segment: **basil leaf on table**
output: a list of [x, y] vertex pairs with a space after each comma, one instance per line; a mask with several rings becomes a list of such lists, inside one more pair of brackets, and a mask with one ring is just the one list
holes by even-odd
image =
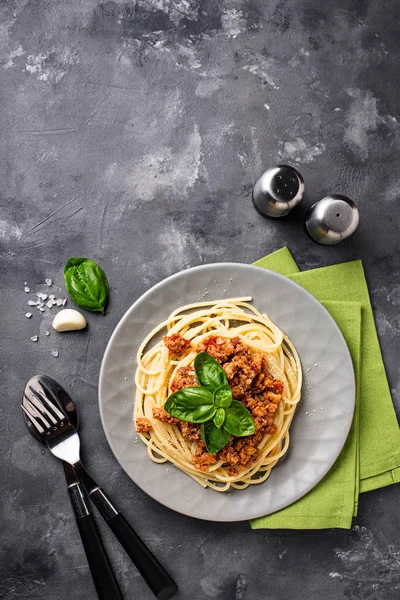
[[227, 385], [223, 385], [215, 390], [214, 395], [214, 401], [216, 405], [223, 408], [227, 408], [231, 405], [232, 399], [232, 393], [231, 388]]
[[212, 421], [210, 421], [201, 424], [200, 429], [202, 438], [206, 445], [207, 451], [211, 454], [215, 454], [225, 446], [229, 441], [230, 437], [230, 433], [226, 431], [223, 427], [216, 427]]
[[194, 361], [194, 368], [199, 385], [213, 391], [217, 388], [225, 384], [228, 385], [225, 373], [220, 364], [211, 356], [205, 352], [200, 352], [196, 357]]
[[214, 404], [213, 395], [209, 390], [197, 387], [190, 387], [180, 389], [169, 396], [165, 403], [164, 408], [169, 414], [181, 420], [196, 423], [200, 423], [212, 419], [217, 409]]
[[79, 306], [89, 311], [100, 311], [103, 315], [109, 298], [109, 287], [107, 279], [103, 271], [100, 266], [90, 259], [75, 257], [69, 259], [64, 269], [64, 279], [66, 288], [68, 293], [74, 302]]
[[230, 407], [225, 409], [225, 415], [224, 428], [233, 435], [240, 437], [254, 434], [255, 430], [255, 426], [252, 418], [248, 410], [238, 401], [232, 400]]
[[218, 408], [217, 407], [216, 412], [213, 418], [213, 422], [215, 426], [219, 428], [222, 426], [225, 419], [225, 412], [224, 408]]

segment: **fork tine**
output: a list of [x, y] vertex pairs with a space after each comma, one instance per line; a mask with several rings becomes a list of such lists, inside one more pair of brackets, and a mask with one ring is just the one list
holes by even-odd
[[65, 419], [65, 415], [58, 407], [56, 403], [49, 399], [49, 395], [44, 392], [43, 394], [36, 389], [33, 389], [33, 391], [42, 403], [45, 406], [55, 414], [59, 421], [64, 421]]
[[41, 420], [45, 429], [49, 429], [54, 426], [53, 425], [53, 424], [49, 422], [45, 416], [41, 411], [41, 406], [38, 402], [39, 406], [38, 407], [28, 398], [27, 398], [25, 394], [24, 398], [23, 403], [25, 407], [31, 414], [34, 417]]
[[35, 418], [26, 407], [23, 404], [21, 405], [22, 409], [28, 417], [29, 419], [40, 434], [42, 434], [46, 431], [43, 428]]
[[30, 398], [25, 393], [25, 397], [28, 403], [35, 409], [36, 415], [35, 415], [43, 420], [45, 415], [51, 422], [49, 426], [57, 424], [57, 421], [53, 415], [49, 411], [42, 403], [38, 397], [33, 392]]
[[65, 420], [65, 414], [57, 407], [55, 403], [51, 401], [46, 393], [42, 393], [36, 388], [29, 386], [29, 389], [34, 396], [40, 401], [44, 408], [45, 408], [52, 413], [57, 417], [58, 421], [62, 421]]

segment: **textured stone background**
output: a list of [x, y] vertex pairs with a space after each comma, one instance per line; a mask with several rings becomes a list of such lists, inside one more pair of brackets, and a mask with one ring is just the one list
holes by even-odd
[[[288, 243], [302, 270], [361, 257], [364, 262], [394, 401], [400, 411], [399, 341], [400, 271], [399, 203], [400, 95], [400, 4], [395, 0], [339, 0], [323, 3], [316, 0], [144, 0], [100, 3], [96, 0], [2, 0], [0, 7], [1, 140], [0, 144], [1, 358], [1, 475], [0, 598], [40, 600], [92, 600], [96, 597], [71, 511], [60, 464], [27, 435], [18, 405], [25, 381], [36, 372], [47, 372], [70, 389], [80, 408], [85, 461], [181, 585], [180, 599], [202, 600], [321, 600], [395, 600], [400, 596], [399, 486], [361, 496], [359, 515], [351, 531], [293, 532], [251, 531], [246, 523], [225, 525], [194, 521], [169, 511], [145, 496], [122, 472], [108, 448], [100, 425], [96, 389], [101, 358], [109, 336], [123, 313], [141, 293], [166, 276], [185, 267], [216, 261], [250, 262]], [[51, 321], [51, 310], [26, 320], [28, 294], [23, 294], [24, 281], [38, 292], [45, 278], [50, 276], [63, 292], [62, 266], [71, 255], [91, 256], [105, 268], [113, 291], [108, 316], [91, 315], [87, 333], [43, 336]], [[298, 166], [306, 179], [308, 198], [286, 221], [265, 221], [251, 206], [251, 187], [263, 170], [282, 160]], [[361, 225], [353, 238], [329, 249], [315, 244], [303, 234], [301, 218], [307, 206], [330, 190], [348, 194], [361, 208]], [[107, 530], [104, 534], [126, 598], [151, 600], [152, 595]]]

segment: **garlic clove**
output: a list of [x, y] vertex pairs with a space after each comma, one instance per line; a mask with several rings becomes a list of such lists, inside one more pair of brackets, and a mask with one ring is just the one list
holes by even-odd
[[81, 330], [87, 326], [87, 322], [85, 318], [81, 313], [76, 310], [72, 309], [64, 309], [58, 312], [53, 320], [52, 325], [55, 330], [59, 332], [77, 330]]

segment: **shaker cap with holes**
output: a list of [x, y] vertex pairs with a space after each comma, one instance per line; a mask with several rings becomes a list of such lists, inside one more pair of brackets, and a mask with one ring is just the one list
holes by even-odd
[[356, 229], [359, 223], [359, 211], [355, 203], [348, 197], [338, 194], [332, 194], [325, 197], [321, 200], [310, 207], [305, 217], [305, 223], [306, 229], [311, 238], [320, 243], [326, 245], [333, 245], [350, 236]]
[[287, 215], [302, 199], [304, 195], [304, 181], [300, 173], [293, 167], [286, 165], [279, 165], [264, 172], [255, 185], [253, 191], [253, 202], [257, 211], [264, 216], [275, 218]]

